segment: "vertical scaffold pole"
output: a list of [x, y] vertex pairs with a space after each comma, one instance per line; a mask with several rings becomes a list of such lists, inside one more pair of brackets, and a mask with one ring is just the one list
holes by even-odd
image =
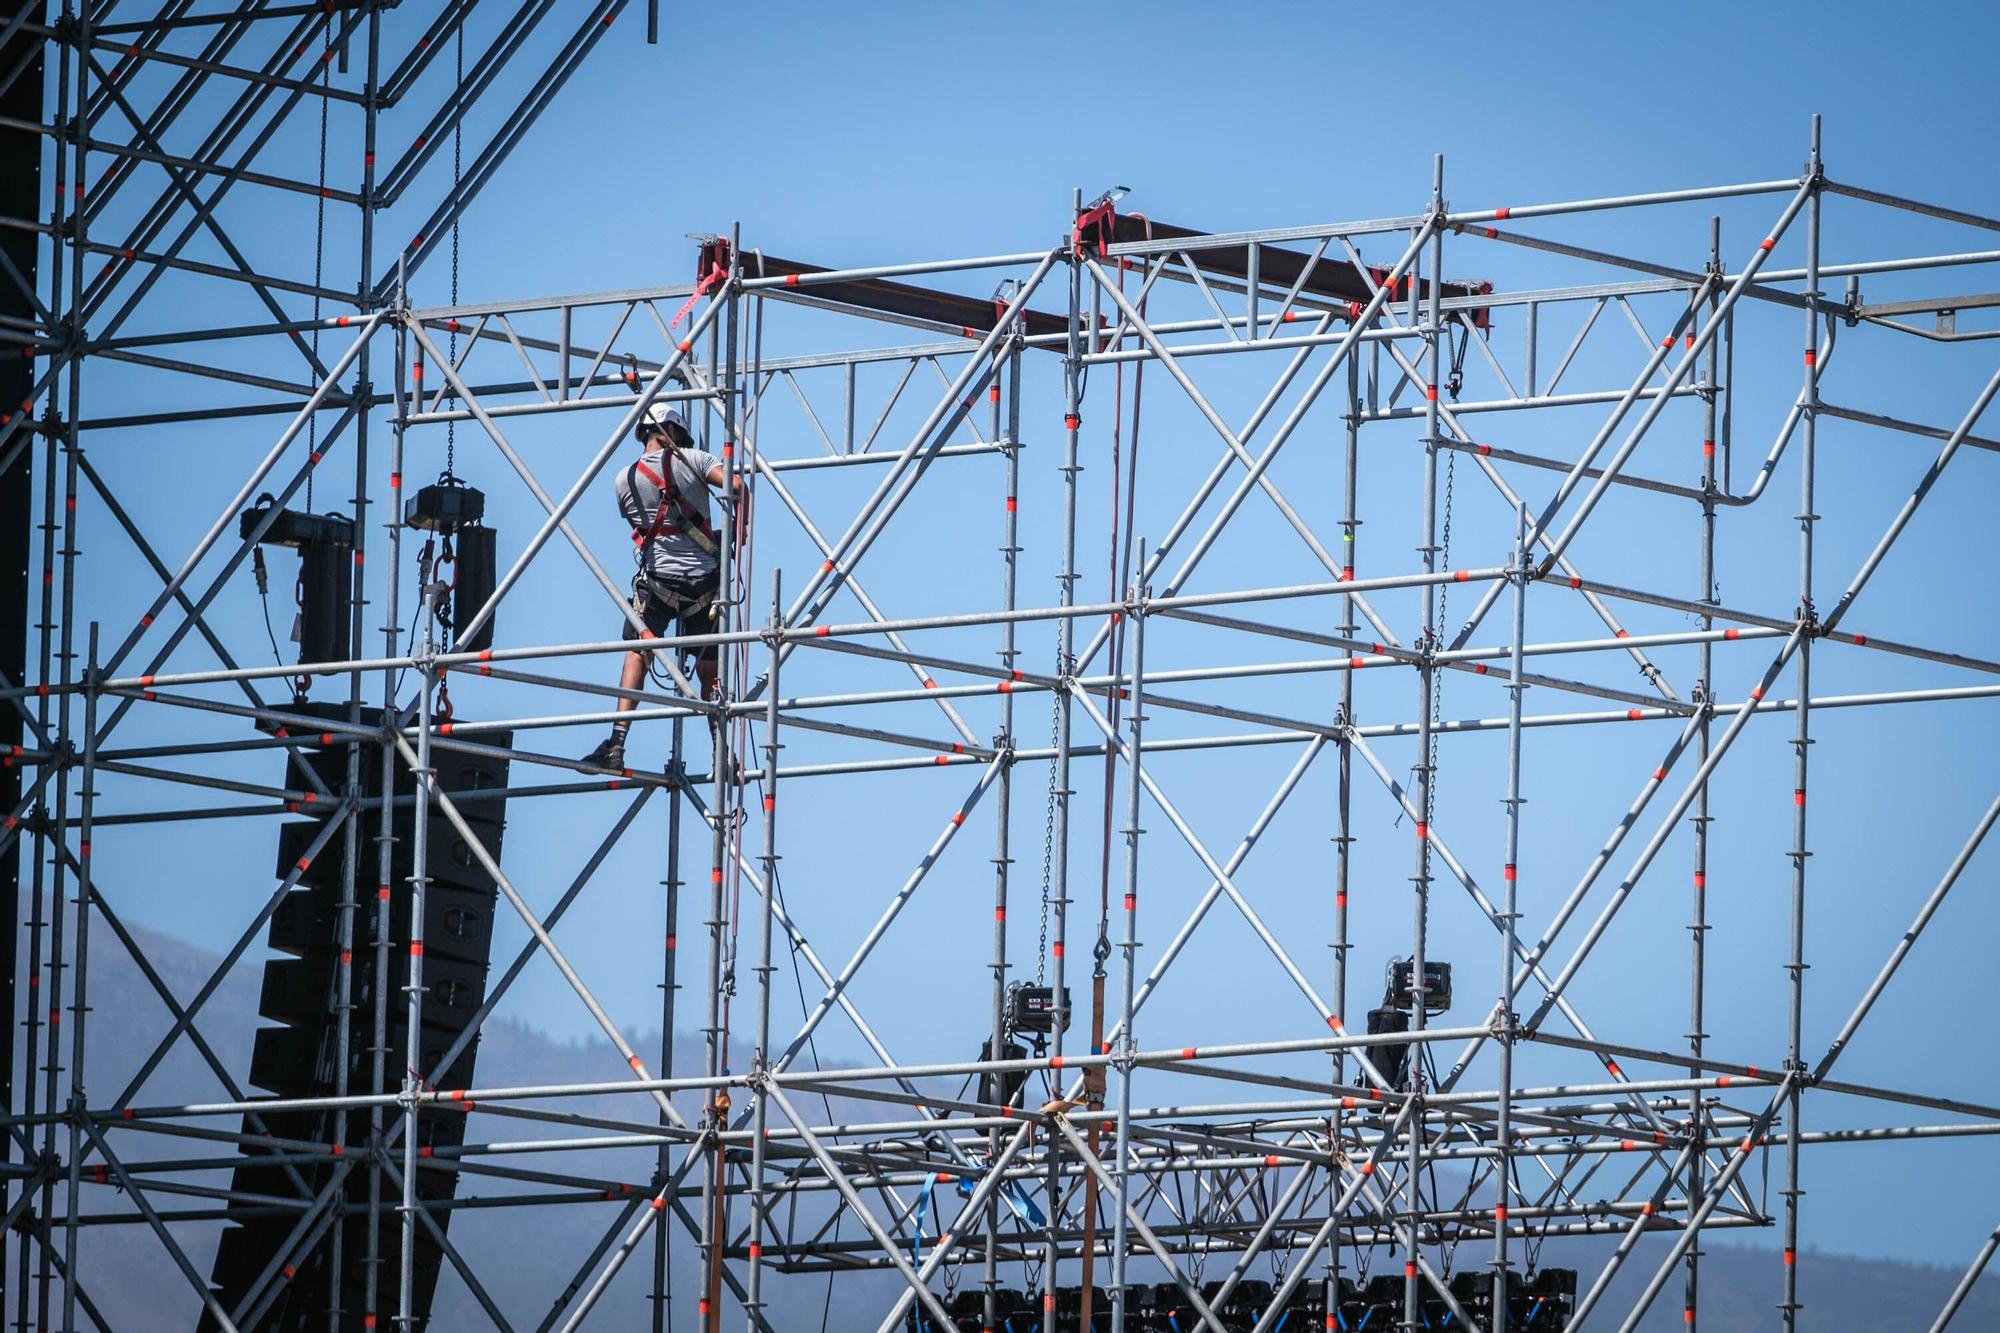
[[[667, 874], [663, 884], [665, 892], [660, 1078], [673, 1078], [675, 1008], [679, 986], [677, 978], [677, 931], [679, 896], [683, 881], [680, 868], [682, 806], [685, 774], [683, 743], [685, 718], [675, 717], [671, 724], [670, 756], [667, 771], [671, 794], [667, 806]], [[668, 1244], [669, 1226], [663, 1222], [653, 1229], [654, 1260], [651, 1323], [653, 1333], [665, 1333], [669, 1295]], [[663, 1141], [658, 1149], [654, 1190], [663, 1187], [671, 1172], [670, 1144]], [[663, 1108], [658, 1115], [663, 1129], [671, 1124]]]
[[[82, 359], [72, 355], [64, 370], [65, 419], [56, 427], [63, 443], [61, 613], [56, 671], [64, 693], [58, 704], [56, 732], [60, 769], [54, 787], [54, 818], [42, 846], [51, 856], [47, 990], [35, 1012], [46, 1011], [49, 1030], [43, 1111], [50, 1117], [43, 1134], [43, 1161], [54, 1162], [58, 1087], [61, 1073], [59, 1031], [64, 986], [67, 861], [71, 775], [74, 753], [71, 686], [75, 677], [74, 615], [79, 532], [76, 506]], [[60, 253], [66, 222], [61, 202], [66, 196], [65, 166], [76, 191], [86, 186], [86, 145], [92, 133], [88, 115], [89, 62], [79, 56], [74, 66], [75, 111], [70, 124], [70, 155], [55, 151], [57, 207], [53, 224], [58, 243], [52, 265], [60, 269], [66, 257], [77, 307], [71, 314], [80, 321], [88, 214], [80, 205], [67, 218], [68, 255]], [[43, 1175], [40, 1214], [37, 1312], [40, 1327], [49, 1328], [54, 1257], [48, 1223], [53, 1214], [53, 1170]], [[68, 0], [62, 6], [65, 23], [74, 23], [78, 53], [90, 50], [90, 8], [87, 0], [74, 9]], [[63, 42], [62, 82], [67, 88], [71, 75], [69, 44]], [[66, 1290], [75, 1281], [73, 1268], [65, 1281]], [[50, 404], [57, 400], [56, 385], [51, 385]]]
[[[1129, 1211], [1137, 1205], [1131, 1189], [1131, 1122], [1133, 1057], [1139, 1049], [1133, 1034], [1137, 940], [1136, 920], [1139, 889], [1140, 827], [1142, 776], [1143, 683], [1147, 587], [1136, 583], [1128, 592], [1127, 613], [1130, 619], [1132, 651], [1129, 712], [1130, 740], [1128, 766], [1124, 910], [1124, 937], [1120, 944], [1123, 965], [1119, 1033], [1123, 1048], [1114, 1064], [1119, 1076], [1115, 1145], [1118, 1206], [1115, 1213], [1111, 1254], [1112, 1333], [1124, 1333], [1126, 1326], [1126, 1267]], [[1145, 542], [1139, 542], [1134, 569], [1145, 569]]]
[[[1333, 931], [1333, 979], [1334, 1011], [1344, 1016], [1348, 1013], [1348, 965], [1351, 948], [1347, 935], [1353, 837], [1352, 814], [1352, 751], [1345, 730], [1338, 738]], [[1343, 540], [1343, 578], [1353, 580], [1360, 522], [1357, 515], [1358, 445], [1362, 414], [1359, 356], [1350, 355], [1347, 360], [1347, 413], [1345, 418]], [[1327, 1248], [1327, 1309], [1335, 1313], [1342, 1281], [1342, 1235], [1336, 1223]], [[1349, 728], [1355, 721], [1354, 670], [1337, 673], [1340, 692], [1338, 715]], [[1329, 1120], [1329, 1153], [1339, 1152], [1345, 1128], [1343, 1111], [1336, 1100]], [[1351, 640], [1357, 632], [1356, 601], [1352, 594], [1342, 597], [1341, 635]], [[1337, 1085], [1346, 1083], [1344, 1050], [1336, 1047], [1332, 1059], [1331, 1081]]]
[[[1427, 938], [1430, 853], [1428, 826], [1432, 817], [1433, 701], [1437, 669], [1434, 656], [1439, 644], [1436, 586], [1426, 581], [1422, 597], [1423, 632], [1418, 677], [1420, 689], [1416, 776], [1415, 868], [1413, 875], [1411, 986], [1413, 1033], [1425, 1028], [1428, 993], [1424, 978]], [[1429, 299], [1423, 317], [1425, 348], [1425, 412], [1422, 563], [1425, 574], [1435, 573], [1437, 562], [1437, 468], [1439, 411], [1442, 227], [1432, 226], [1427, 264], [1415, 266], [1429, 281]], [[1422, 1105], [1424, 1047], [1414, 1040], [1410, 1048], [1410, 1087], [1417, 1106], [1410, 1119], [1407, 1149], [1404, 1321], [1405, 1330], [1419, 1329], [1419, 1246], [1422, 1223], [1421, 1172], [1425, 1117]], [[1443, 212], [1443, 157], [1435, 156], [1430, 210], [1433, 215]], [[1411, 322], [1416, 322], [1419, 282], [1413, 278], [1410, 283]]]
[[[412, 852], [409, 905], [408, 972], [405, 1031], [405, 1068], [401, 1082], [402, 1140], [399, 1295], [396, 1322], [403, 1333], [412, 1333], [420, 1320], [415, 1309], [416, 1241], [419, 1204], [416, 1193], [418, 1166], [422, 1044], [421, 1031], [424, 954], [424, 916], [427, 893], [428, 811], [434, 778], [431, 751], [438, 672], [434, 666], [436, 571], [428, 555], [420, 560], [422, 645], [416, 659], [419, 678], [417, 760], [413, 773]], [[388, 973], [378, 974], [377, 990], [387, 990]], [[395, 790], [391, 784], [384, 784], [385, 798]]]
[[[1007, 928], [1011, 866], [1010, 835], [1013, 752], [1015, 743], [1013, 694], [1000, 694], [1000, 727], [994, 743], [1003, 756], [996, 790], [995, 891], [989, 1058], [999, 1059], [1006, 1041], [1005, 1002], [1008, 969]], [[1005, 458], [1001, 596], [1004, 609], [1014, 610], [1018, 584], [1019, 533], [1018, 528], [1021, 333], [1017, 330], [1004, 351], [1007, 372], [1003, 406], [1001, 381], [997, 372], [989, 398], [993, 404], [993, 435], [1002, 442]], [[998, 1242], [1001, 1204], [996, 1192], [990, 1193], [986, 1207], [982, 1284], [984, 1327], [998, 1328]], [[999, 658], [1003, 670], [1012, 673], [1018, 662], [1015, 621], [1002, 619]], [[988, 1162], [999, 1157], [1002, 1133], [997, 1126], [987, 1131]], [[990, 1083], [995, 1090], [1004, 1089], [1006, 1077], [995, 1074]]]
[[[380, 737], [380, 786], [384, 799], [376, 814], [377, 869], [375, 906], [374, 995], [370, 1057], [370, 1125], [363, 1323], [376, 1319], [380, 1305], [382, 1166], [386, 1118], [381, 1098], [386, 1089], [388, 993], [394, 830], [392, 798], [396, 790], [394, 731], [400, 724], [396, 667], [386, 664], [383, 670], [382, 733]], [[404, 261], [399, 259], [396, 302], [399, 313], [396, 338], [394, 388], [395, 412], [390, 439], [390, 505], [384, 524], [388, 537], [382, 625], [386, 659], [399, 655], [399, 609], [402, 547], [401, 488], [408, 413], [421, 403], [421, 380], [412, 384], [408, 327], [400, 316], [408, 310]]]
[[1790, 985], [1787, 1068], [1794, 1076], [1790, 1086], [1785, 1163], [1785, 1209], [1781, 1312], [1787, 1333], [1798, 1325], [1797, 1258], [1800, 1190], [1799, 1171], [1800, 1114], [1806, 1067], [1801, 1056], [1807, 875], [1807, 798], [1810, 745], [1810, 691], [1812, 644], [1818, 620], [1813, 600], [1814, 510], [1819, 328], [1819, 289], [1822, 157], [1820, 116], [1812, 116], [1807, 179], [1813, 186], [1807, 205], [1804, 293], [1806, 300], [1801, 423], [1798, 617], [1804, 628], [1797, 658], [1797, 704], [1795, 712], [1795, 778], [1793, 815]]
[[[346, 746], [341, 795], [346, 814], [335, 930], [337, 955], [335, 1004], [337, 1060], [334, 1075], [335, 1096], [349, 1095], [353, 1040], [353, 956], [364, 821], [360, 814], [364, 747], [350, 740]], [[380, 8], [368, 0], [363, 90], [363, 167], [359, 218], [359, 259], [356, 284], [358, 310], [372, 310], [375, 159], [380, 44]], [[350, 607], [350, 644], [362, 645], [366, 632], [365, 534], [370, 503], [368, 432], [372, 413], [367, 405], [373, 392], [370, 370], [373, 330], [356, 360], [355, 421], [354, 563]], [[330, 1228], [328, 1333], [342, 1333], [348, 1227], [338, 1222]], [[364, 673], [356, 669], [349, 676], [348, 722], [359, 728], [366, 684]], [[330, 1141], [345, 1151], [349, 1130], [350, 1111], [343, 1105], [334, 1112]], [[400, 515], [391, 503], [389, 518], [399, 524]]]
[[[1690, 976], [1689, 1078], [1702, 1078], [1705, 1027], [1706, 896], [1709, 825], [1708, 783], [1698, 786], [1692, 811], [1692, 902]], [[1719, 379], [1721, 359], [1718, 341], [1712, 341], [1704, 354], [1709, 392], [1704, 395], [1702, 451], [1702, 512], [1699, 554], [1700, 602], [1704, 607], [1715, 605], [1715, 565], [1718, 405], [1725, 388]], [[1713, 646], [1705, 637], [1698, 646], [1698, 706], [1701, 710], [1695, 742], [1697, 768], [1706, 764], [1711, 744], [1713, 688]], [[1698, 1328], [1700, 1243], [1698, 1233], [1685, 1258], [1684, 1325], [1692, 1333]], [[1705, 1186], [1706, 1155], [1698, 1152], [1688, 1156], [1688, 1205], [1691, 1215], [1699, 1215]], [[1687, 1133], [1698, 1141], [1706, 1131], [1706, 1107], [1700, 1090], [1689, 1090]], [[1711, 218], [1708, 272], [1721, 274], [1721, 225], [1719, 216]], [[1705, 612], [1697, 620], [1704, 634], [1713, 629], [1714, 617]], [[1712, 285], [1709, 300], [1711, 316], [1719, 297]]]
[[79, 1224], [84, 1119], [88, 1105], [85, 1087], [86, 1022], [88, 1013], [89, 925], [93, 892], [92, 842], [97, 764], [96, 724], [98, 697], [99, 625], [94, 619], [89, 625], [84, 683], [84, 722], [77, 860], [77, 883], [75, 955], [71, 1032], [70, 1113], [68, 1148], [67, 1209], [64, 1232], [64, 1292], [62, 1329], [75, 1330], [79, 1274], [77, 1247]]
[[[719, 660], [711, 720], [713, 747], [711, 818], [710, 1011], [707, 1075], [714, 1077], [728, 1065], [723, 966], [729, 924], [724, 881], [734, 863], [730, 841], [735, 835], [736, 797], [728, 715], [728, 674]], [[734, 443], [737, 423], [735, 374], [741, 270], [736, 255], [739, 228], [731, 224], [729, 266], [726, 287], [714, 298], [726, 302], [720, 337], [710, 323], [710, 366], [723, 369], [719, 380], [723, 462], [727, 485], [725, 505], [733, 495], [735, 477]], [[704, 1333], [720, 1333], [723, 1253], [727, 1236], [726, 1158], [720, 1141], [713, 1143], [704, 1184], [704, 1252], [706, 1275], [700, 1308]], [[733, 510], [725, 516], [725, 538], [718, 549], [717, 631], [730, 630], [737, 522]], [[726, 1130], [730, 1103], [725, 1087], [716, 1087], [708, 1116], [711, 1134]]]
[[1508, 1324], [1509, 1252], [1508, 1217], [1512, 1187], [1512, 1094], [1515, 1017], [1509, 994], [1517, 940], [1520, 829], [1523, 708], [1526, 600], [1531, 568], [1526, 536], [1530, 519], [1525, 506], [1518, 508], [1515, 546], [1510, 573], [1513, 589], [1508, 691], [1509, 699], [1503, 878], [1502, 937], [1499, 958], [1499, 997], [1497, 1021], [1502, 1034], [1497, 1045], [1497, 1100], [1494, 1139], [1497, 1155], [1495, 1163], [1494, 1247], [1491, 1333], [1505, 1333]]
[[769, 1058], [771, 1010], [772, 940], [775, 899], [778, 889], [776, 823], [779, 710], [780, 629], [782, 614], [780, 571], [773, 569], [770, 619], [768, 675], [765, 685], [766, 716], [765, 763], [762, 779], [763, 847], [760, 862], [763, 877], [756, 1006], [757, 1039], [752, 1058], [754, 1083], [752, 1154], [750, 1187], [751, 1227], [747, 1250], [748, 1268], [744, 1302], [751, 1330], [757, 1327], [762, 1309], [762, 1242], [769, 1228], [769, 1201], [764, 1182], [769, 1099], [763, 1079]]
[[[1057, 620], [1057, 687], [1054, 791], [1055, 801], [1051, 879], [1052, 936], [1049, 961], [1054, 1013], [1051, 1041], [1056, 1058], [1062, 1055], [1070, 1011], [1066, 995], [1065, 952], [1068, 887], [1073, 618], [1066, 615]], [[1059, 605], [1066, 608], [1073, 604], [1076, 578], [1076, 558], [1082, 358], [1082, 273], [1080, 231], [1068, 239], [1069, 275], [1068, 336], [1064, 364], [1065, 419], [1064, 496], [1062, 562], [1059, 577]], [[1047, 1229], [1044, 1251], [1042, 1328], [1045, 1333], [1057, 1333], [1056, 1315], [1062, 1194], [1061, 1155], [1052, 1135], [1046, 1149]], [[1072, 217], [1081, 217], [1081, 191], [1075, 191], [1072, 202]]]

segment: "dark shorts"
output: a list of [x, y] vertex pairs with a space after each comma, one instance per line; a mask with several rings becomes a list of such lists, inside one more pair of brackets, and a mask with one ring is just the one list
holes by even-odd
[[[642, 574], [634, 577], [632, 608], [645, 627], [645, 637], [627, 620], [623, 626], [622, 637], [626, 642], [642, 638], [714, 633], [716, 629], [714, 609], [719, 590], [719, 569], [700, 582], [688, 582], [651, 579]], [[697, 656], [713, 657], [717, 650], [711, 645], [699, 649]]]

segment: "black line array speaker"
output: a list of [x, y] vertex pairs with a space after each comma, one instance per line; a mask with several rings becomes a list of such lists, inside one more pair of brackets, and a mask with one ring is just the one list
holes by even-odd
[[[406, 1063], [415, 829], [412, 774], [397, 758], [386, 828], [392, 837], [387, 970], [378, 974], [379, 839], [386, 825], [381, 811], [362, 812], [357, 839], [347, 1041], [340, 1037], [340, 909], [347, 835], [338, 828], [315, 856], [306, 855], [347, 781], [349, 746], [327, 733], [289, 754], [286, 788], [310, 791], [309, 767], [335, 796], [300, 807], [309, 816], [281, 825], [276, 868], [281, 878], [306, 863], [270, 921], [259, 1013], [271, 1023], [256, 1034], [248, 1081], [258, 1091], [286, 1098], [334, 1094], [343, 1061], [350, 1094], [370, 1091], [378, 994], [386, 1000], [385, 1090], [399, 1091]], [[257, 1317], [244, 1327], [297, 1332], [364, 1329], [370, 1115], [363, 1109], [349, 1111], [344, 1136], [336, 1139], [336, 1115], [328, 1110], [266, 1112], [260, 1119], [271, 1144], [247, 1144], [233, 1181], [238, 1194], [263, 1196], [274, 1204], [235, 1201], [211, 1270], [211, 1288], [223, 1309]], [[423, 981], [418, 1066], [434, 1088], [472, 1087], [477, 1038], [439, 1069], [485, 998], [498, 889], [467, 840], [434, 807], [426, 821]], [[480, 843], [497, 863], [502, 847], [507, 760], [433, 748], [432, 765]], [[401, 1251], [400, 1193], [386, 1175], [378, 1230], [377, 1327], [385, 1327], [396, 1311]], [[325, 1192], [339, 1168], [347, 1172], [315, 1245], [287, 1248], [302, 1211], [274, 1203]], [[420, 1222], [414, 1258], [415, 1310], [422, 1328], [440, 1277], [442, 1250]], [[464, 1116], [441, 1109], [418, 1117], [418, 1147], [436, 1150], [463, 1144]], [[439, 1164], [418, 1172], [419, 1203], [448, 1201], [455, 1192], [456, 1174]], [[381, 750], [362, 749], [358, 788], [370, 800], [383, 794]], [[339, 1142], [338, 1159], [286, 1163], [283, 1153], [324, 1149]], [[342, 704], [301, 704], [297, 707], [331, 721], [347, 717]], [[481, 740], [506, 749], [511, 733], [486, 733]], [[449, 1210], [430, 1210], [440, 1229], [449, 1225]], [[341, 1239], [340, 1272], [334, 1273], [332, 1240]], [[400, 1112], [385, 1114], [385, 1133], [394, 1131]], [[380, 712], [367, 710], [363, 725], [380, 726]], [[218, 1327], [204, 1312], [201, 1333]], [[400, 1169], [400, 1142], [389, 1155]], [[245, 1134], [259, 1132], [246, 1115]]]

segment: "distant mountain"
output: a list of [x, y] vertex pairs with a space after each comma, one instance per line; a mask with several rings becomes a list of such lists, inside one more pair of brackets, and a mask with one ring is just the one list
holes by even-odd
[[[533, 1329], [561, 1305], [574, 1278], [597, 1271], [591, 1257], [622, 1207], [616, 1202], [463, 1209], [452, 1220], [449, 1236], [514, 1329]], [[1894, 1333], [1925, 1329], [1959, 1276], [1956, 1270], [1810, 1251], [1801, 1256], [1802, 1327], [1815, 1333]], [[197, 1300], [159, 1241], [143, 1226], [96, 1226], [85, 1231], [82, 1254], [88, 1292], [115, 1333], [188, 1333], [196, 1323]], [[114, 1096], [169, 1029], [170, 1017], [114, 940], [94, 936], [89, 1084], [94, 1101]], [[1702, 1327], [1710, 1333], [1748, 1333], [1776, 1328], [1780, 1270], [1776, 1251], [1717, 1235], [1707, 1241], [1702, 1273]], [[601, 1043], [560, 1042], [510, 1019], [490, 1023], [479, 1053], [478, 1082], [488, 1087], [558, 1082], [616, 1082], [622, 1067]], [[896, 1288], [893, 1276], [841, 1278], [829, 1307], [824, 1276], [777, 1276], [767, 1282], [770, 1320], [780, 1330], [871, 1330]], [[483, 1160], [504, 1173], [462, 1178], [460, 1198], [561, 1191], [535, 1175], [558, 1170], [587, 1174], [615, 1192], [620, 1183], [642, 1188], [653, 1172], [654, 1149], [638, 1147], [591, 1154], [518, 1152]], [[239, 1079], [248, 1066], [263, 953], [258, 949], [233, 972], [204, 1009], [198, 1025], [217, 1056]], [[654, 1249], [649, 1235], [596, 1305], [587, 1326], [619, 1330], [649, 1328]], [[217, 1098], [224, 1090], [200, 1057], [183, 1041], [149, 1078], [137, 1103], [158, 1106]], [[193, 995], [217, 960], [203, 950], [160, 934], [140, 933], [150, 961], [183, 1000]], [[479, 1110], [470, 1119], [468, 1142], [549, 1140], [604, 1131]], [[670, 1232], [672, 1328], [694, 1329], [699, 1259], [683, 1228]], [[430, 1327], [440, 1332], [492, 1326], [467, 1284], [447, 1266]], [[114, 1136], [113, 1145], [129, 1163], [193, 1155], [227, 1157], [215, 1145], [134, 1131]], [[1625, 1309], [1660, 1261], [1665, 1241], [1643, 1244], [1615, 1280], [1606, 1311]], [[2000, 1279], [1988, 1278], [1967, 1302], [1954, 1328], [2000, 1331]], [[182, 1221], [169, 1229], [205, 1276], [220, 1227], [214, 1222]], [[1610, 1246], [1550, 1243], [1540, 1261], [1580, 1268], [1586, 1286]], [[653, 1117], [644, 1100], [627, 1094], [561, 1109], [639, 1123]], [[1648, 1333], [1683, 1328], [1677, 1275], [1642, 1325]], [[128, 1211], [124, 1199], [86, 1196], [85, 1216]], [[642, 1052], [657, 1052], [658, 1032], [629, 1035]], [[203, 1207], [204, 1200], [161, 1195], [161, 1207]], [[862, 1115], [836, 1101], [842, 1118], [882, 1118], [882, 1107]], [[680, 1049], [699, 1052], [700, 1037], [688, 1036]], [[538, 1115], [556, 1111], [554, 1103], [528, 1105]], [[1486, 1256], [1461, 1252], [1461, 1262], [1478, 1263]], [[692, 1118], [696, 1105], [681, 1099], [679, 1108]], [[205, 1177], [226, 1184], [226, 1170]]]

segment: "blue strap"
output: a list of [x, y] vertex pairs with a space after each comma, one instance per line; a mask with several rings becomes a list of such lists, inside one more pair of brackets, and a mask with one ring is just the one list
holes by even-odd
[[[1037, 1228], [1045, 1225], [1045, 1217], [1018, 1182], [1010, 1181], [1002, 1185], [999, 1193], [1010, 1209], [1025, 1225]], [[957, 1189], [960, 1196], [969, 1198], [975, 1191], [975, 1181], [985, 1175], [983, 1168], [973, 1175], [960, 1175], [957, 1180]]]
[[913, 1266], [920, 1266], [922, 1261], [922, 1251], [924, 1220], [932, 1205], [936, 1179], [934, 1174], [927, 1177], [920, 1191], [918, 1200], [914, 1213], [914, 1238], [912, 1242], [912, 1258]]

